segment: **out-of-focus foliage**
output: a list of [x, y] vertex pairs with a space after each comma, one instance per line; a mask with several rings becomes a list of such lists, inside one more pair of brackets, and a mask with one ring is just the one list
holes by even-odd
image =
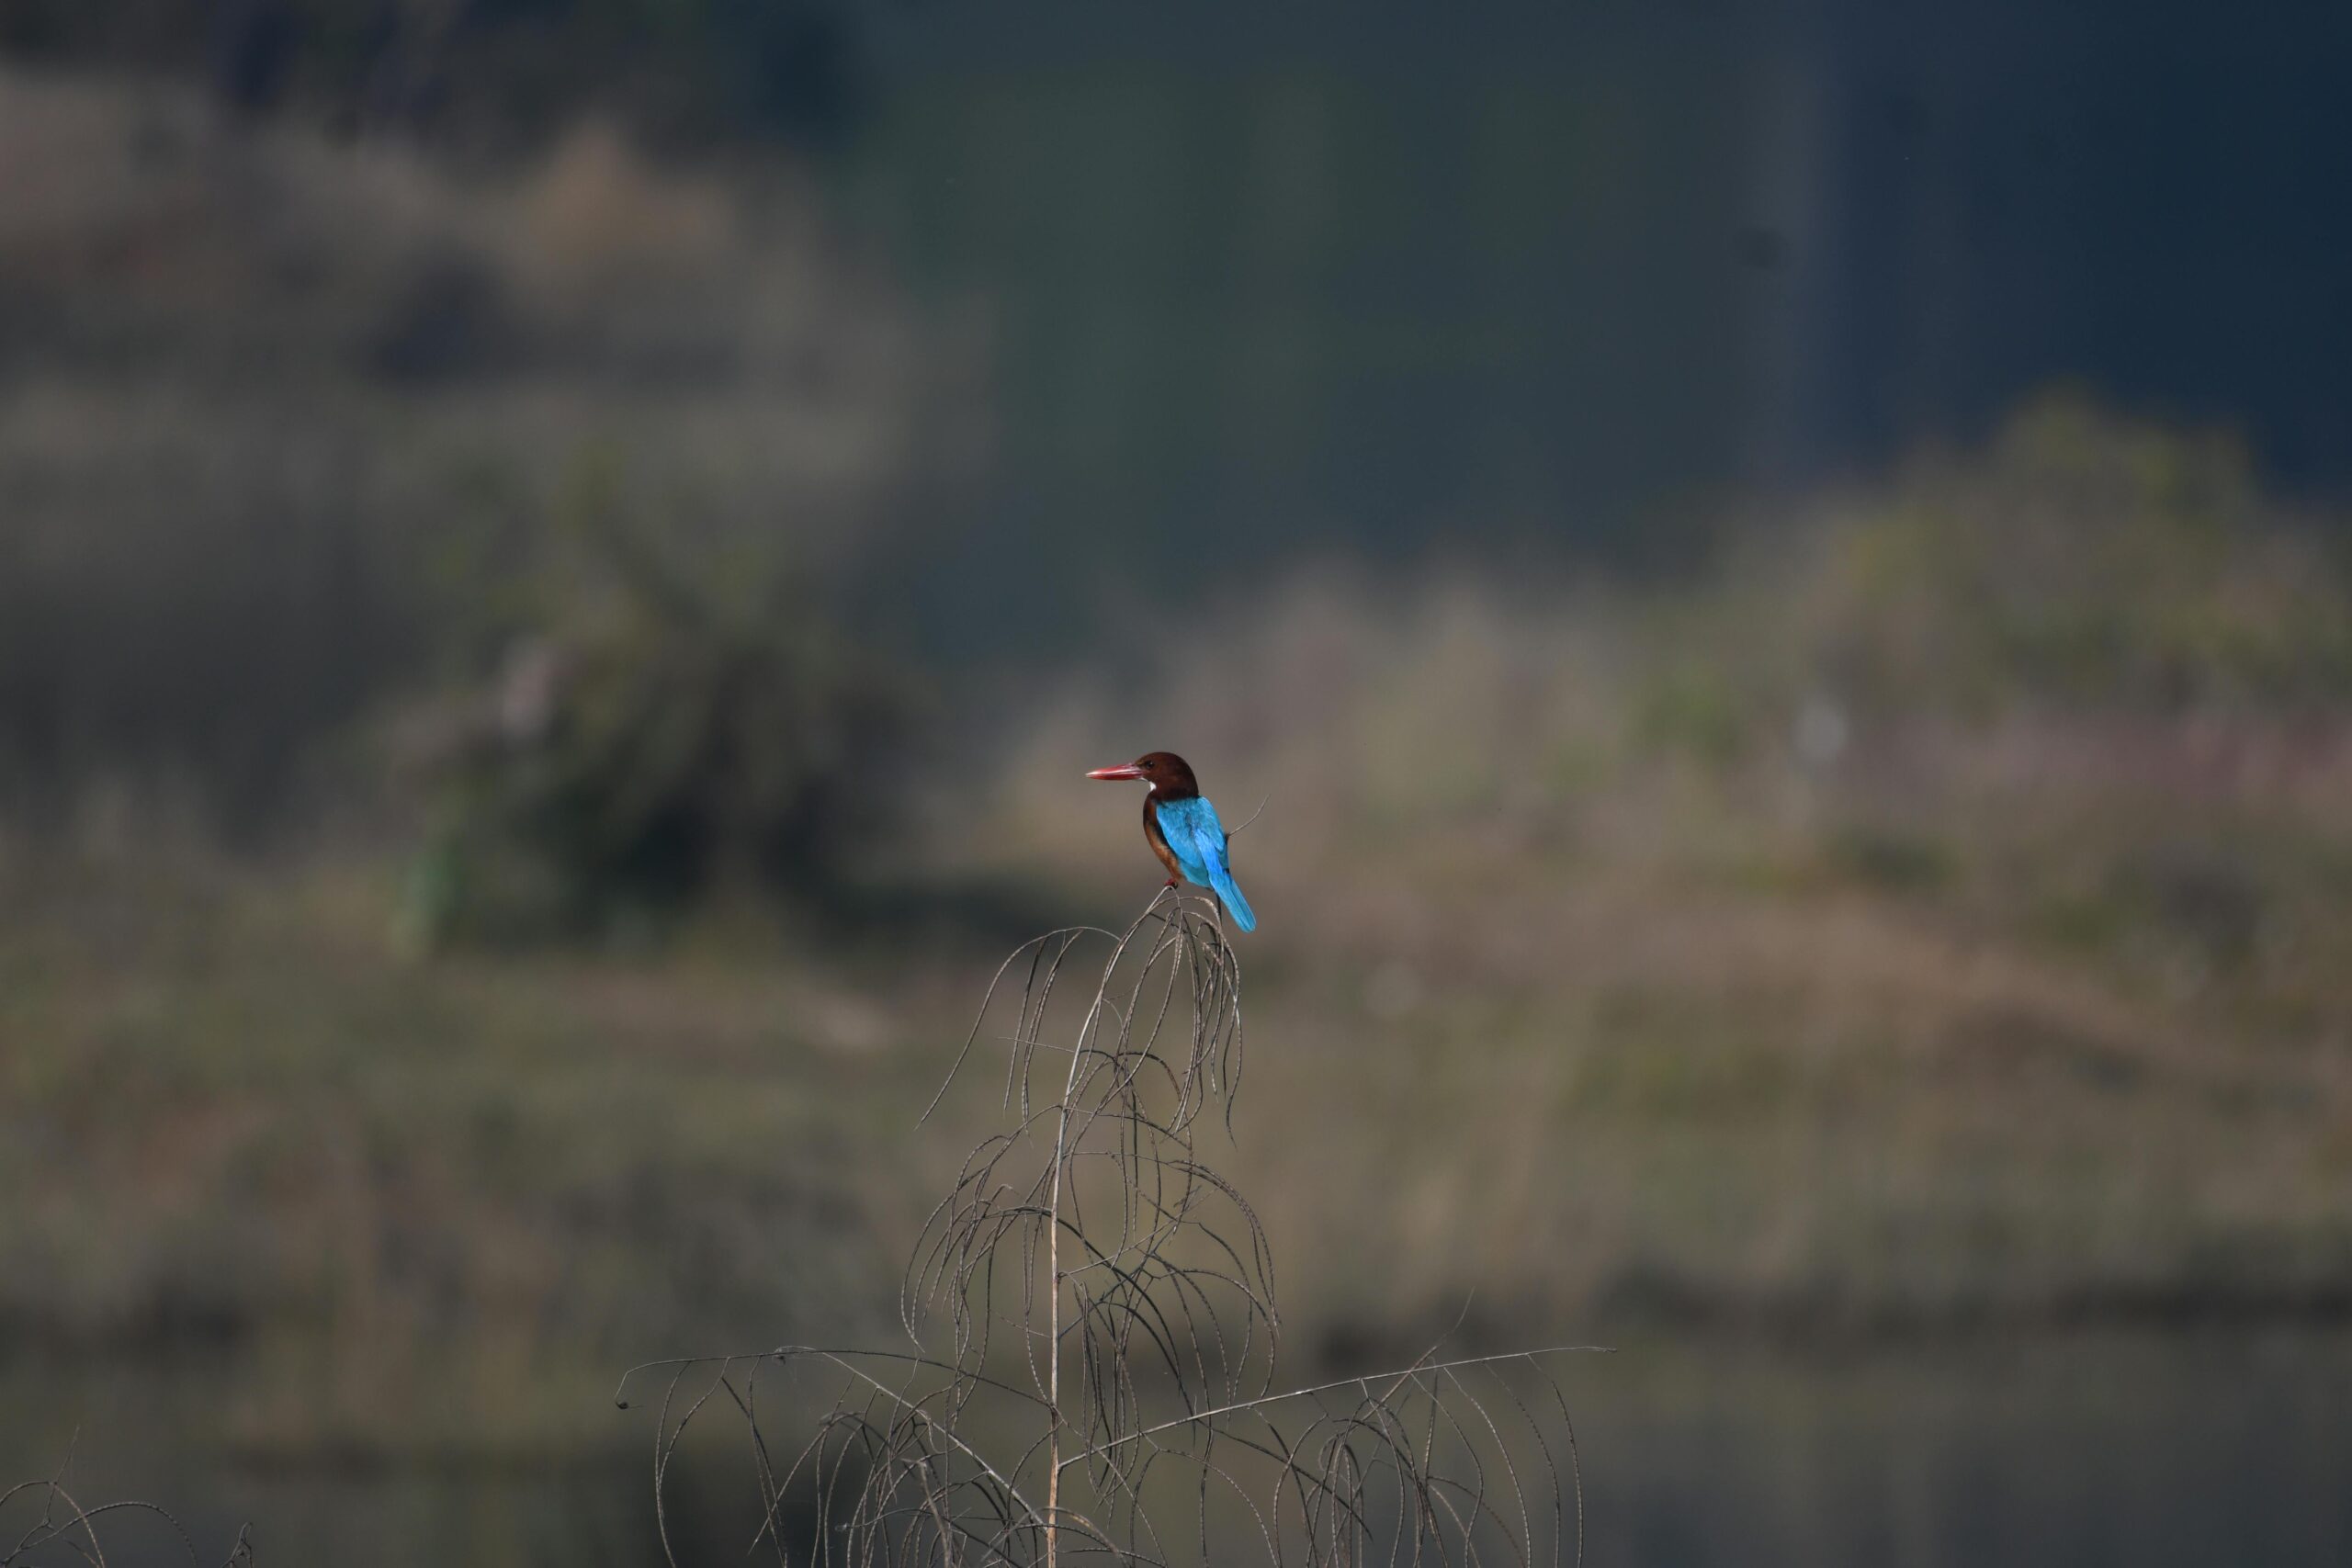
[[[897, 943], [884, 971], [772, 942], [741, 965], [697, 941], [759, 926], [714, 920], [630, 966], [582, 946], [517, 962], [466, 949], [573, 931], [610, 937], [738, 887], [805, 893], [888, 871], [1014, 887], [1081, 918], [1129, 909], [1158, 880], [1124, 804], [1077, 770], [1159, 744], [1183, 750], [1235, 822], [1239, 869], [1264, 919], [1250, 975], [1272, 1136], [1241, 1140], [1277, 1232], [1329, 1239], [1291, 1310], [1310, 1348], [1452, 1323], [1469, 1283], [1498, 1337], [1587, 1313], [1837, 1325], [2127, 1314], [2321, 1314], [2351, 1294], [2343, 1019], [2352, 1016], [2352, 598], [2325, 529], [2259, 486], [2226, 443], [2052, 402], [1978, 448], [1922, 457], [1871, 487], [1738, 521], [1720, 558], [1645, 584], [1460, 564], [1450, 578], [1316, 571], [1200, 610], [1160, 601], [1120, 611], [1119, 637], [1007, 692], [940, 662], [952, 702], [920, 709], [860, 615], [944, 547], [1023, 575], [1041, 558], [908, 504], [946, 450], [984, 452], [960, 346], [840, 243], [793, 175], [665, 169], [606, 127], [471, 185], [408, 153], [224, 118], [183, 92], [8, 75], [1, 118], [0, 223], [0, 1320], [77, 1344], [251, 1347], [243, 1439], [281, 1450], [500, 1432], [628, 1347], [723, 1341], [863, 1294], [864, 1247], [950, 1139], [909, 1148], [902, 1118], [966, 1017], [968, 948]], [[117, 780], [318, 830], [182, 876], [134, 835], [75, 834]], [[886, 868], [860, 835], [900, 746], [962, 787], [935, 818], [894, 818]], [[388, 836], [409, 873], [399, 909], [431, 965], [386, 950]], [[1024, 614], [975, 573], [957, 589], [1002, 622]], [[886, 1173], [846, 1208], [841, 1169]]]
[[31, 59], [168, 68], [204, 79], [222, 100], [251, 109], [293, 101], [345, 126], [540, 135], [589, 108], [627, 113], [641, 129], [669, 137], [779, 136], [804, 141], [837, 138], [858, 114], [866, 81], [853, 7], [840, 0], [0, 0], [0, 49]]
[[[1311, 1318], [1377, 1337], [1416, 1301], [1421, 1322], [1448, 1322], [1467, 1279], [1507, 1332], [1585, 1307], [1645, 1318], [1764, 1317], [1812, 1334], [1864, 1324], [2335, 1315], [2352, 1229], [2345, 1032], [2352, 1010], [2352, 597], [2327, 528], [2258, 486], [2225, 444], [2060, 401], [2028, 409], [1981, 449], [1925, 457], [1885, 481], [1751, 527], [1698, 581], [1642, 586], [1464, 578], [1431, 588], [1317, 575], [1147, 646], [1168, 650], [1146, 679], [1078, 682], [1009, 764], [992, 830], [956, 840], [972, 857], [1118, 896], [1144, 878], [1069, 822], [1089, 787], [1057, 775], [1066, 761], [1175, 741], [1237, 816], [1268, 805], [1234, 852], [1283, 975], [1257, 984], [1253, 1028], [1282, 1036], [1253, 1092], [1303, 1106], [1340, 1080], [1362, 1089], [1343, 1121], [1388, 1116], [1380, 1139], [1297, 1137], [1268, 1223], [1329, 1237]], [[1401, 1212], [1370, 1218], [1312, 1190], [1400, 1194]]]
[[1921, 455], [1889, 481], [1800, 520], [1759, 518], [1735, 528], [1703, 592], [1660, 596], [1646, 616], [1651, 654], [1637, 694], [1633, 733], [1651, 744], [1724, 764], [1790, 739], [1836, 748], [1854, 728], [2082, 716], [2286, 713], [2352, 700], [2352, 569], [2335, 532], [2262, 491], [2242, 449], [2224, 434], [2187, 432], [2103, 412], [2077, 395], [2060, 392], [2020, 409], [1981, 451]]
[[55, 821], [103, 792], [254, 835], [300, 818], [322, 796], [365, 806], [345, 744], [389, 704], [481, 673], [508, 635], [536, 556], [467, 544], [500, 507], [548, 519], [587, 454], [610, 450], [650, 505], [647, 527], [698, 518], [696, 581], [727, 577], [748, 552], [796, 572], [803, 622], [883, 552], [905, 496], [964, 404], [967, 355], [929, 332], [888, 282], [844, 256], [810, 187], [786, 165], [734, 181], [659, 166], [609, 126], [582, 126], [537, 162], [475, 185], [399, 150], [340, 148], [300, 132], [235, 124], [180, 91], [108, 87], [14, 73], [0, 77], [0, 143], [32, 154], [0, 159], [0, 809]]
[[[2064, 408], [1781, 524], [1778, 553], [1736, 549], [1696, 582], [1396, 581], [1309, 573], [1206, 622], [1130, 622], [1141, 670], [1089, 662], [1017, 695], [916, 713], [906, 740], [954, 799], [892, 827], [893, 868], [1022, 887], [1077, 919], [1132, 911], [1159, 881], [1122, 798], [1078, 770], [1157, 744], [1184, 750], [1240, 833], [1234, 852], [1263, 923], [1250, 952], [1252, 1080], [1234, 1156], [1271, 1232], [1308, 1253], [1284, 1317], [1303, 1361], [1427, 1343], [1477, 1290], [1468, 1334], [1508, 1340], [1560, 1322], [1766, 1325], [1798, 1335], [2097, 1320], [2338, 1320], [2351, 1289], [2352, 695], [2329, 672], [2341, 584], [2295, 513], [2247, 483], [2196, 571], [2093, 568], [2036, 535], [2044, 570], [1906, 577], [1901, 617], [1851, 585], [1881, 541], [1931, 528], [1941, 551], [2036, 517], [2075, 516], [2088, 560], [2170, 536], [2169, 489], [2122, 485], [2136, 453], [2194, 464], [2206, 443]], [[885, 958], [763, 940], [752, 964], [725, 951], [748, 922], [707, 921], [629, 964], [582, 946], [516, 960], [459, 945], [425, 965], [387, 951], [381, 863], [338, 850], [268, 877], [231, 863], [187, 879], [144, 852], [84, 864], [0, 836], [14, 901], [0, 922], [1, 1118], [0, 1319], [114, 1347], [206, 1335], [254, 1350], [232, 1430], [260, 1449], [524, 1440], [627, 1346], [741, 1342], [773, 1322], [890, 1306], [894, 1260], [965, 1142], [904, 1132], [1001, 951], [895, 942]], [[402, 729], [438, 813], [406, 908], [419, 940], [616, 927], [694, 888], [769, 880], [875, 770], [892, 703], [837, 640], [796, 620], [808, 563], [692, 502], [649, 459], [587, 457], [542, 489], [482, 469], [438, 535], [449, 689]], [[2264, 679], [2098, 677], [1999, 632], [2027, 602], [2153, 635], [2156, 606], [2254, 591], [2297, 608]], [[1853, 686], [1853, 649], [1894, 648], [1919, 624], [1939, 651]], [[801, 887], [841, 870], [815, 855], [785, 877]], [[2068, 462], [2032, 456], [2058, 430]]]
[[1189, 753], [1246, 761], [1238, 811], [1270, 795], [1269, 830], [1241, 852], [1251, 865], [1292, 862], [1298, 885], [1328, 886], [1340, 864], [1420, 889], [1493, 883], [1526, 892], [1627, 879], [1734, 886], [1769, 905], [1859, 894], [1987, 942], [2011, 942], [2142, 990], [2301, 1019], [2351, 1005], [2352, 929], [2335, 915], [2352, 838], [2352, 581], [2328, 524], [2267, 493], [2226, 440], [2113, 416], [2064, 396], [2025, 409], [1980, 450], [1925, 456], [1892, 479], [1798, 515], [1747, 523], [1701, 580], [1670, 587], [1459, 581], [1430, 592], [1318, 579], [1238, 609], [1210, 636], [1170, 637], [1156, 698], [1080, 682], [1014, 764], [1001, 852], [1046, 864], [1064, 859], [1063, 804], [1040, 784], [1056, 758], [1183, 739]]
[[1833, 525], [1822, 542], [1828, 554], [1808, 581], [1764, 580], [1792, 591], [1792, 611], [1805, 622], [1801, 652], [1815, 680], [1880, 712], [1914, 711], [1925, 704], [1982, 713], [2021, 704], [2160, 711], [2340, 701], [2352, 694], [2352, 590], [2340, 551], [2259, 493], [2242, 450], [2223, 436], [2192, 434], [2105, 415], [2078, 399], [2059, 397], [2023, 411], [1981, 457], [1924, 460], [1888, 495]]
[[412, 865], [405, 915], [410, 936], [427, 946], [455, 936], [498, 939], [605, 930], [666, 914], [725, 886], [810, 895], [841, 871], [890, 796], [890, 763], [908, 714], [908, 689], [876, 651], [849, 642], [773, 536], [735, 536], [632, 510], [626, 479], [606, 461], [589, 461], [565, 491], [554, 526], [522, 547], [532, 558], [506, 579], [503, 660], [490, 683], [417, 714], [409, 728], [407, 765], [428, 793], [429, 841]]

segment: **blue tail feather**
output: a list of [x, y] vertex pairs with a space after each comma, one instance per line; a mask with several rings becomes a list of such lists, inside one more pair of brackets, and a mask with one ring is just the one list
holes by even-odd
[[1213, 872], [1215, 890], [1231, 915], [1238, 928], [1245, 932], [1254, 931], [1257, 926], [1254, 913], [1233, 878], [1220, 867], [1214, 867]]

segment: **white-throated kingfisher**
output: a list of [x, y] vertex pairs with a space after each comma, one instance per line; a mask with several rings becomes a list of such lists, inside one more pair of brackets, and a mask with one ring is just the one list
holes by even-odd
[[1202, 795], [1192, 769], [1180, 756], [1155, 750], [1128, 764], [1089, 771], [1086, 776], [1095, 780], [1142, 780], [1148, 785], [1142, 814], [1146, 840], [1169, 873], [1168, 887], [1177, 886], [1180, 879], [1213, 889], [1241, 931], [1255, 931], [1255, 916], [1232, 876], [1228, 858], [1228, 837], [1209, 800]]

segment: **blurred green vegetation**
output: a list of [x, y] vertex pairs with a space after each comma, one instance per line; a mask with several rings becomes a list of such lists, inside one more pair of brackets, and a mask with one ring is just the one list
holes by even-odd
[[[500, 612], [466, 641], [502, 634], [507, 650], [494, 682], [420, 708], [408, 726], [408, 766], [423, 777], [429, 827], [408, 875], [403, 921], [413, 942], [428, 948], [459, 937], [519, 940], [648, 928], [730, 889], [820, 901], [888, 811], [911, 701], [909, 679], [875, 650], [851, 643], [798, 577], [788, 535], [729, 536], [630, 510], [626, 479], [608, 461], [589, 461], [563, 493], [556, 521], [529, 527], [528, 563], [508, 563]], [[469, 591], [451, 619], [481, 608]]]
[[872, 1244], [894, 1218], [865, 1173], [888, 1168], [917, 1080], [882, 1054], [875, 1007], [819, 965], [780, 962], [666, 970], [573, 959], [399, 962], [382, 942], [387, 880], [325, 874], [257, 883], [251, 871], [199, 855], [11, 859], [12, 897], [0, 953], [0, 1032], [9, 1041], [1, 1322], [12, 1345], [47, 1359], [184, 1357], [228, 1376], [214, 1440], [280, 1459], [368, 1459], [387, 1451], [535, 1451], [578, 1442], [581, 1412], [604, 1405], [614, 1369], [688, 1334], [756, 1344], [790, 1321], [836, 1335], [865, 1329], [896, 1278]]
[[805, 189], [772, 169], [746, 186], [658, 168], [607, 131], [583, 130], [541, 164], [471, 187], [402, 155], [232, 130], [186, 99], [11, 78], [0, 130], [52, 148], [0, 212], [0, 1326], [45, 1352], [198, 1354], [232, 1370], [225, 1438], [277, 1456], [563, 1447], [615, 1366], [643, 1356], [887, 1332], [900, 1248], [994, 1101], [987, 1089], [916, 1131], [1003, 935], [943, 895], [931, 925], [847, 932], [841, 914], [882, 884], [1004, 890], [1067, 915], [1117, 919], [1156, 885], [1132, 808], [1078, 773], [1153, 745], [1182, 749], [1236, 820], [1268, 801], [1236, 855], [1264, 926], [1249, 949], [1251, 1058], [1229, 1174], [1263, 1206], [1303, 1362], [1429, 1341], [1475, 1291], [1471, 1339], [1660, 1323], [1823, 1335], [2118, 1318], [2342, 1318], [2352, 1290], [2352, 597], [2332, 521], [2274, 498], [2231, 445], [2055, 399], [2026, 409], [1980, 449], [1925, 453], [1880, 483], [1725, 525], [1722, 556], [1679, 581], [1533, 571], [1368, 580], [1304, 566], [1205, 616], [1133, 608], [1116, 657], [1009, 685], [949, 656], [918, 666], [888, 635], [890, 587], [913, 551], [907, 486], [982, 445], [959, 344], [836, 250]]
[[334, 125], [523, 138], [544, 135], [592, 105], [625, 110], [646, 130], [673, 140], [752, 136], [819, 141], [840, 137], [859, 112], [866, 85], [854, 6], [833, 0], [460, 0], [455, 4], [353, 5], [350, 0], [220, 0], [217, 5], [157, 5], [142, 0], [0, 0], [0, 49], [38, 62], [173, 70], [243, 109], [294, 104]]
[[1870, 708], [1908, 713], [1931, 704], [1982, 716], [2026, 704], [2155, 712], [2340, 703], [2352, 692], [2352, 625], [2345, 620], [2345, 562], [2331, 536], [2293, 526], [2259, 495], [2244, 452], [2229, 440], [2113, 420], [2075, 397], [2045, 400], [2013, 422], [1982, 459], [1925, 461], [1894, 502], [1831, 535], [1835, 556], [1817, 575], [1819, 624], [1804, 651], [1816, 677]]
[[[1143, 745], [1179, 741], [1237, 814], [1271, 800], [1236, 850], [1265, 925], [1250, 951], [1251, 1056], [1230, 1166], [1283, 1252], [1291, 1347], [1307, 1366], [1420, 1343], [1475, 1297], [1470, 1340], [1666, 1325], [1815, 1337], [2098, 1321], [2337, 1320], [2352, 1298], [2352, 710], [2333, 663], [2350, 595], [2310, 521], [2277, 509], [2220, 448], [2057, 401], [2030, 411], [1981, 454], [1942, 456], [1796, 519], [1766, 560], [1739, 548], [1685, 587], [1349, 584], [1311, 575], [1268, 591], [1133, 682], [1079, 676], [999, 715], [1012, 731], [983, 753], [938, 712], [910, 709], [904, 743], [982, 787], [908, 799], [887, 843], [828, 852], [821, 910], [879, 874], [1018, 889], [1057, 908], [1114, 919], [1157, 880], [1124, 811], [1078, 768]], [[60, 840], [7, 841], [0, 1026], [10, 1041], [3, 1314], [22, 1343], [225, 1355], [243, 1370], [229, 1438], [274, 1454], [564, 1446], [593, 1374], [639, 1354], [886, 1329], [898, 1252], [995, 1102], [988, 1085], [914, 1130], [996, 955], [993, 929], [857, 940], [723, 896], [677, 904], [659, 946], [405, 955], [386, 930], [400, 879], [370, 840], [243, 861], [171, 835], [84, 825]], [[548, 636], [615, 686], [578, 699], [586, 739], [663, 728], [728, 647], [753, 664], [736, 718], [679, 721], [704, 740], [774, 712], [784, 742], [818, 745], [866, 678], [787, 689], [837, 656], [803, 646], [752, 573], [700, 583], [753, 617], [698, 607], [688, 637], [648, 605], [683, 558], [634, 562], [621, 471], [589, 464], [566, 505], [588, 542], [560, 567]], [[443, 778], [456, 820], [509, 831], [567, 875], [610, 869], [599, 847], [529, 825], [570, 810], [553, 751]], [[762, 812], [802, 810], [791, 783], [688, 748], [691, 802], [753, 789]], [[2151, 545], [2199, 565], [2025, 570], [1999, 549], [2123, 553], [2144, 514]], [[2177, 531], [2175, 464], [2228, 476], [2229, 506]], [[2084, 662], [2081, 640], [2014, 631], [2096, 620], [2162, 644]], [[2256, 655], [2238, 637], [2164, 642], [2160, 628], [2218, 619], [2266, 626]], [[1884, 575], [1894, 555], [1985, 562], [1973, 576]]]
[[[809, 768], [848, 766], [883, 727], [887, 660], [869, 660], [873, 576], [887, 571], [912, 477], [939, 473], [968, 357], [917, 324], [888, 283], [829, 248], [811, 188], [787, 165], [734, 183], [654, 164], [607, 127], [585, 126], [519, 173], [469, 186], [413, 155], [235, 126], [186, 95], [11, 73], [0, 96], [0, 141], [40, 149], [0, 208], [0, 801], [17, 820], [60, 822], [102, 796], [263, 842], [327, 812], [400, 832], [418, 800], [374, 786], [383, 716], [491, 682], [526, 639], [556, 651], [605, 705], [699, 728], [699, 739], [567, 709], [642, 776], [662, 750], [725, 748], [763, 782], [796, 795], [799, 826], [748, 824], [740, 803], [717, 832], [775, 865], [801, 862], [840, 808], [817, 806]], [[638, 804], [585, 854], [623, 857], [657, 807]], [[800, 739], [745, 717], [745, 702], [786, 702]], [[581, 835], [515, 798], [539, 831]]]
[[[1012, 759], [990, 861], [1100, 886], [1102, 844], [1069, 833], [1056, 760], [1177, 735], [1220, 795], [1273, 803], [1238, 851], [1277, 974], [1258, 987], [1256, 1092], [1300, 1118], [1333, 1083], [1347, 1085], [1338, 1121], [1374, 1138], [1288, 1137], [1273, 1181], [1311, 1247], [1308, 1321], [1403, 1346], [1470, 1280], [1498, 1341], [1580, 1314], [1774, 1325], [1801, 1334], [2140, 1314], [2163, 1320], [2339, 1313], [2352, 1224], [2342, 1019], [2352, 1016], [2352, 924], [2342, 917], [2352, 821], [2352, 708], [2342, 652], [2352, 594], [2328, 522], [2268, 499], [2227, 442], [2118, 418], [2065, 395], [2027, 408], [1980, 452], [1928, 454], [1885, 482], [1743, 532], [1700, 581], [1658, 589], [1459, 581], [1417, 592], [1307, 580], [1237, 609], [1162, 668], [1155, 697], [1081, 689]], [[1290, 1193], [1392, 1194], [1380, 1207]]]

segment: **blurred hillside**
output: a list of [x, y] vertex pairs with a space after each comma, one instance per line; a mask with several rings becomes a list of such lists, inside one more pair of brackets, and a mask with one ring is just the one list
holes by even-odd
[[[584, 120], [660, 151], [659, 177], [747, 175], [815, 172], [861, 265], [964, 371], [977, 335], [989, 461], [896, 470], [922, 490], [921, 543], [864, 602], [937, 656], [1064, 657], [1134, 602], [1210, 605], [1229, 587], [1320, 550], [1400, 564], [1591, 558], [1677, 570], [1702, 532], [1760, 490], [1789, 501], [1898, 460], [1918, 442], [1980, 443], [2019, 400], [2058, 378], [2189, 425], [2229, 424], [2284, 484], [2341, 497], [2352, 408], [2352, 319], [2337, 276], [2352, 233], [2343, 204], [2317, 200], [2352, 130], [2352, 31], [2324, 5], [2297, 3], [2257, 28], [2199, 0], [1897, 7], [1771, 1], [1707, 7], [1311, 0], [1281, 10], [1209, 0], [1170, 12], [1037, 0], [989, 6], [834, 0], [6, 0], [0, 46], [23, 71], [178, 85], [251, 126], [411, 155], [478, 183], [525, 174]], [[707, 327], [661, 355], [673, 386], [724, 369]], [[446, 355], [504, 328], [458, 312], [435, 328]], [[716, 318], [751, 309], [706, 278], [700, 299]]]
[[1268, 801], [1236, 849], [1264, 929], [1250, 948], [1251, 1063], [1231, 1167], [1285, 1256], [1290, 1345], [1308, 1366], [1419, 1342], [1473, 1302], [1472, 1341], [1668, 1325], [1809, 1337], [2085, 1323], [2338, 1322], [2351, 1299], [2351, 908], [2352, 595], [2332, 533], [2267, 500], [2231, 444], [2120, 423], [2063, 400], [2025, 413], [1985, 452], [1924, 457], [1898, 478], [1787, 520], [1772, 552], [1734, 548], [1693, 585], [1644, 590], [1302, 576], [1205, 628], [1139, 627], [1154, 667], [1118, 685], [1082, 676], [988, 709], [1012, 740], [990, 764], [945, 719], [912, 742], [981, 794], [939, 792], [851, 875], [903, 908], [877, 924], [848, 890], [814, 916], [724, 903], [658, 950], [402, 960], [391, 941], [395, 867], [364, 847], [243, 864], [187, 842], [9, 840], [4, 1031], [12, 1043], [5, 1318], [20, 1341], [159, 1355], [201, 1348], [240, 1368], [224, 1436], [265, 1453], [567, 1446], [589, 1374], [638, 1355], [792, 1334], [881, 1332], [899, 1251], [990, 1094], [910, 1132], [999, 952], [1047, 919], [1121, 917], [1157, 880], [1132, 832], [1133, 800], [1079, 773], [1150, 744], [1182, 744], [1237, 818]]
[[1310, 5], [1240, 37], [1228, 12], [653, 3], [0, 5], [0, 1336], [28, 1361], [200, 1378], [187, 1443], [285, 1461], [572, 1454], [599, 1447], [610, 1371], [640, 1356], [886, 1332], [901, 1250], [988, 1097], [912, 1127], [1001, 953], [1050, 923], [1122, 919], [1155, 886], [1125, 795], [1079, 775], [1152, 746], [1187, 752], [1225, 807], [1263, 931], [1247, 947], [1252, 1051], [1230, 1174], [1265, 1205], [1298, 1370], [1357, 1366], [1371, 1348], [1653, 1331], [1828, 1341], [2098, 1324], [2345, 1324], [2352, 1292], [2352, 609], [2345, 542], [2342, 206], [2312, 199], [2346, 111], [2325, 48], [2206, 41], [2186, 8], [1979, 6], [1946, 28], [1744, 17], [1729, 48], [1707, 16], [1509, 7], [1514, 28]]
[[[14, 76], [0, 93], [0, 141], [19, 151], [0, 173], [0, 789], [14, 809], [54, 816], [96, 784], [245, 829], [283, 812], [303, 770], [330, 767], [363, 715], [495, 669], [518, 639], [583, 608], [561, 560], [583, 531], [654, 532], [729, 576], [737, 600], [783, 606], [851, 595], [888, 556], [907, 486], [940, 471], [942, 449], [968, 444], [961, 356], [835, 243], [805, 177], [783, 164], [732, 182], [650, 166], [614, 131], [588, 125], [517, 175], [469, 184], [408, 152], [241, 125], [187, 93]], [[364, 763], [344, 756], [344, 796]]]
[[[2348, 587], [2338, 535], [2265, 501], [2232, 445], [2113, 422], [2064, 399], [2026, 412], [1984, 453], [1921, 457], [1895, 482], [1820, 506], [1762, 546], [1735, 545], [1701, 585], [1668, 591], [1315, 582], [1248, 604], [1168, 659], [1156, 697], [1083, 686], [1014, 761], [989, 860], [1111, 887], [1063, 762], [1179, 737], [1238, 815], [1270, 802], [1238, 848], [1268, 937], [1256, 1030], [1272, 1041], [1253, 1089], [1291, 1130], [1335, 1091], [1341, 1122], [1375, 1137], [1280, 1139], [1277, 1212], [1317, 1241], [1304, 1273], [1334, 1319], [1416, 1303], [1432, 1324], [1470, 1280], [1507, 1337], [1589, 1314], [1778, 1324], [1804, 1333], [1993, 1322], [2335, 1315], [2345, 1299], [2347, 947]], [[1372, 1207], [1305, 1194], [1382, 1192]]]

